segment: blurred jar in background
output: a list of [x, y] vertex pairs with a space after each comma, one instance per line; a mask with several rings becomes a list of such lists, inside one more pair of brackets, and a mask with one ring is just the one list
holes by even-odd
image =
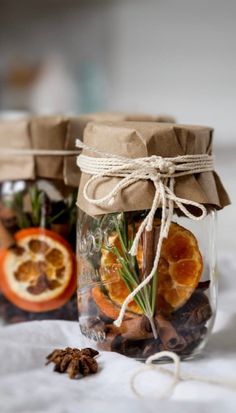
[[77, 318], [76, 299], [75, 295], [76, 283], [75, 239], [76, 215], [75, 201], [78, 183], [78, 174], [74, 174], [76, 159], [73, 140], [70, 134], [69, 119], [61, 117], [40, 117], [11, 121], [0, 121], [0, 132], [1, 159], [0, 168], [0, 316], [4, 322], [9, 323], [38, 319], [59, 318], [72, 320]]

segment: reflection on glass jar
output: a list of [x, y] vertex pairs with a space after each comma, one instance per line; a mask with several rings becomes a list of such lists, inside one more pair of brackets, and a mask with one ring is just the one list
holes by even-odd
[[160, 216], [157, 210], [152, 231], [144, 231], [140, 239], [136, 256], [132, 256], [129, 252], [136, 234], [147, 212], [143, 211], [119, 213], [113, 213], [92, 217], [79, 210], [77, 249], [79, 271], [78, 280], [78, 297], [79, 319], [82, 334], [88, 339], [88, 345], [95, 346], [101, 350], [115, 351], [125, 355], [139, 359], [145, 359], [153, 353], [163, 350], [174, 351], [183, 358], [188, 358], [196, 354], [203, 348], [212, 329], [216, 310], [217, 284], [215, 269], [215, 211], [209, 210], [205, 219], [196, 222], [174, 213], [168, 236], [163, 242], [157, 271], [151, 282], [141, 290], [128, 305], [121, 326], [117, 328], [113, 323], [118, 317], [124, 300], [142, 281], [152, 269], [160, 232]]
[[75, 244], [76, 220], [77, 216], [75, 204], [76, 192], [73, 188], [67, 186], [60, 180], [38, 179], [36, 180], [25, 180], [5, 181], [0, 184], [0, 283], [2, 295], [0, 297], [0, 314], [4, 321], [9, 323], [36, 319], [57, 318], [76, 319], [76, 297], [70, 300], [76, 289]]

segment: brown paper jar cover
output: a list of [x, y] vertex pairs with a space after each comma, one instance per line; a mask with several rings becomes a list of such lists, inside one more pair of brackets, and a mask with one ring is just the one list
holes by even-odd
[[[84, 135], [84, 143], [89, 146], [96, 147], [99, 151], [130, 158], [145, 157], [155, 155], [166, 157], [174, 157], [189, 154], [212, 154], [213, 129], [209, 127], [149, 122], [105, 122], [101, 123], [91, 123], [87, 125]], [[103, 205], [99, 206], [93, 205], [86, 201], [83, 195], [84, 186], [91, 176], [86, 174], [82, 173], [78, 196], [78, 206], [88, 214], [92, 216], [107, 213], [122, 211], [129, 211], [150, 209], [152, 205], [154, 194], [154, 187], [151, 181], [140, 181], [133, 184], [128, 187], [116, 196], [112, 205]], [[222, 208], [230, 203], [229, 198], [216, 171], [211, 171], [177, 178], [175, 184], [175, 194], [179, 197], [194, 201], [218, 209]], [[105, 177], [100, 179], [90, 187], [89, 196], [93, 198], [97, 199], [106, 195], [111, 191], [121, 178], [112, 177]], [[92, 156], [99, 156], [89, 152], [89, 153], [84, 150], [83, 153]]]
[[[0, 122], [0, 148], [9, 149], [17, 149], [21, 150], [26, 149], [61, 150], [67, 149], [67, 129], [68, 119], [59, 116], [53, 117], [35, 117], [12, 121], [4, 120]], [[64, 180], [69, 171], [65, 171], [65, 156], [54, 156], [12, 155], [1, 157], [0, 170], [0, 181], [9, 180], [16, 180], [20, 179], [29, 180], [40, 178]]]
[[[116, 122], [127, 121], [140, 121], [147, 122], [145, 121], [162, 122], [168, 122], [175, 123], [175, 118], [169, 115], [151, 115], [143, 113], [110, 112], [93, 112], [95, 113], [85, 114], [78, 117], [73, 117], [68, 119], [67, 127], [66, 148], [67, 149], [71, 150], [75, 149], [75, 138], [83, 139], [84, 130], [88, 123], [93, 122], [99, 122], [112, 121]], [[78, 186], [80, 178], [80, 171], [77, 166], [74, 157], [68, 156], [64, 160], [64, 173], [66, 184], [74, 186]]]

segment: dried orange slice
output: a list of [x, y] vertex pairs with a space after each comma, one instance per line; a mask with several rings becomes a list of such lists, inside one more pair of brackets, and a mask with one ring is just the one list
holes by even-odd
[[[108, 292], [110, 299], [117, 305], [121, 306], [130, 291], [126, 285], [120, 274], [120, 270], [121, 266], [117, 261], [116, 256], [112, 252], [105, 248], [102, 248], [101, 266], [100, 269], [101, 278]], [[118, 235], [116, 234], [109, 237], [108, 242], [111, 247], [116, 247], [121, 253], [122, 250]], [[128, 305], [127, 309], [137, 314], [142, 314], [142, 311], [133, 299]]]
[[[172, 311], [180, 307], [187, 301], [198, 284], [202, 273], [203, 265], [202, 258], [196, 238], [190, 231], [175, 223], [171, 223], [168, 238], [163, 241], [158, 269], [157, 305], [159, 310]], [[104, 247], [102, 251], [100, 274], [110, 300], [120, 307], [130, 291], [121, 276], [120, 271], [121, 266], [118, 262], [115, 254]], [[108, 239], [109, 245], [114, 246], [123, 254], [118, 234], [114, 232]], [[137, 262], [141, 275], [143, 270], [143, 249], [140, 241], [137, 256]], [[142, 314], [142, 311], [135, 301], [131, 301], [127, 309], [137, 314]], [[106, 312], [106, 306], [102, 309], [104, 302], [101, 298], [96, 300], [96, 302], [103, 312]], [[159, 226], [159, 220], [155, 220], [154, 226]], [[130, 234], [131, 228], [128, 231]]]
[[99, 286], [97, 286], [93, 288], [92, 292], [92, 296], [94, 301], [97, 305], [100, 309], [101, 308], [103, 313], [108, 317], [114, 320], [118, 318], [120, 310], [119, 307], [114, 304], [101, 290]]
[[175, 223], [172, 223], [169, 231], [168, 238], [163, 241], [160, 260], [158, 270], [158, 299], [163, 300], [174, 309], [176, 309], [180, 307], [188, 300], [198, 284], [203, 270], [203, 260], [198, 245], [198, 243], [193, 233], [181, 226]]
[[66, 303], [74, 292], [76, 287], [76, 270], [74, 254], [69, 244], [59, 235], [49, 230], [41, 228], [29, 228], [18, 231], [15, 235], [16, 247], [9, 249], [0, 249], [0, 286], [3, 293], [12, 303], [21, 308], [28, 311], [39, 312], [52, 310], [61, 306]]

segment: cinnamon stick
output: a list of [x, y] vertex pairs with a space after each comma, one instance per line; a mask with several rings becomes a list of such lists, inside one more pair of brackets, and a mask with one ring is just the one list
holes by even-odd
[[185, 348], [187, 344], [184, 338], [178, 334], [177, 330], [174, 327], [171, 322], [164, 318], [159, 314], [155, 317], [155, 319], [157, 324], [159, 328], [159, 336], [165, 350], [176, 351], [181, 351]]
[[154, 226], [156, 225], [154, 225], [151, 231], [144, 231], [142, 238], [143, 260], [143, 269], [142, 267], [143, 278], [146, 278], [150, 273], [152, 269], [154, 260], [155, 259], [156, 249], [160, 234], [160, 225]]
[[141, 340], [146, 339], [153, 338], [153, 334], [148, 318], [145, 316], [139, 317], [141, 316], [137, 316], [130, 319], [124, 320], [121, 327], [121, 332], [122, 336], [124, 339], [133, 340]]

